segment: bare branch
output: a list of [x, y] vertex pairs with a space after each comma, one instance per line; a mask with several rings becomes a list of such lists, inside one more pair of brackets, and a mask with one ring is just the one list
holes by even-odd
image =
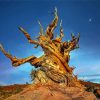
[[75, 39], [75, 37], [74, 33], [71, 33], [72, 40], [73, 39]]
[[44, 31], [42, 26], [39, 20], [38, 23], [40, 27], [40, 35], [43, 35]]
[[64, 35], [62, 25], [62, 21], [61, 19], [60, 26], [60, 35], [61, 41]]
[[28, 31], [27, 33], [22, 27], [19, 27], [19, 30], [23, 32], [25, 36], [31, 44], [40, 44], [38, 42], [32, 39], [31, 38], [29, 34], [28, 35]]
[[67, 50], [69, 51], [79, 48], [78, 41], [79, 43], [80, 34], [78, 32], [78, 37], [75, 37], [74, 34], [71, 34], [72, 38], [72, 40], [68, 42], [68, 49]]
[[79, 42], [80, 37], [80, 33], [78, 33], [77, 42]]
[[6, 57], [8, 57], [11, 61], [13, 59], [12, 55], [11, 55], [5, 51], [2, 45], [0, 43], [0, 49]]
[[57, 8], [55, 8], [55, 12], [54, 13], [55, 17], [51, 24], [47, 27], [46, 32], [46, 36], [50, 38], [50, 39], [54, 39], [53, 38], [54, 33], [53, 32], [57, 25], [58, 21]]
[[[34, 59], [38, 59], [34, 56], [31, 56], [26, 58], [22, 58], [20, 59], [15, 56], [14, 57], [10, 54], [4, 50], [3, 46], [0, 44], [0, 49], [6, 57], [10, 59], [12, 63], [12, 65], [16, 67], [27, 62], [34, 61]], [[34, 62], [34, 64], [35, 64], [35, 63]]]
[[38, 59], [34, 56], [30, 56], [26, 58], [20, 58], [22, 59], [16, 58], [16, 60], [14, 60], [14, 59], [13, 57], [12, 64], [12, 65], [16, 67], [23, 64], [27, 62], [34, 61], [34, 59]]
[[0, 50], [2, 51], [4, 49], [1, 43], [0, 45]]

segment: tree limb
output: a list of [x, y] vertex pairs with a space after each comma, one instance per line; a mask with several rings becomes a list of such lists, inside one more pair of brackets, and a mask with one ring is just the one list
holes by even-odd
[[[25, 58], [20, 59], [15, 57], [16, 56], [12, 57], [12, 55], [5, 51], [2, 45], [0, 43], [0, 49], [6, 57], [10, 59], [12, 63], [12, 65], [16, 67], [27, 62], [34, 61], [32, 60], [37, 59], [35, 56], [32, 56]], [[35, 64], [35, 63], [34, 62], [34, 64]]]
[[60, 26], [60, 35], [61, 41], [64, 35], [62, 25], [62, 21], [61, 19]]
[[34, 44], [40, 44], [38, 42], [32, 39], [31, 38], [29, 34], [28, 35], [28, 31], [27, 33], [22, 27], [19, 27], [19, 30], [23, 32], [26, 38], [28, 39], [29, 43]]
[[43, 35], [44, 33], [43, 27], [42, 26], [39, 20], [38, 23], [40, 27], [40, 35]]
[[54, 13], [55, 17], [51, 24], [47, 27], [46, 32], [46, 36], [50, 38], [51, 39], [53, 39], [53, 32], [57, 25], [58, 21], [57, 8], [55, 8], [55, 12]]

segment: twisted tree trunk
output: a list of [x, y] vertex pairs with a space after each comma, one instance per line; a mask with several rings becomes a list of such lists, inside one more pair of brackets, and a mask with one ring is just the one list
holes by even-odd
[[4, 54], [7, 57], [12, 61], [12, 65], [16, 67], [27, 62], [29, 62], [29, 63], [37, 68], [38, 67], [40, 67], [40, 69], [36, 71], [34, 76], [40, 81], [42, 82], [41, 79], [43, 78], [45, 81], [46, 83], [49, 79], [50, 80], [54, 82], [60, 83], [64, 83], [68, 86], [71, 85], [72, 87], [73, 83], [75, 86], [77, 80], [76, 79], [73, 75], [73, 70], [74, 68], [69, 67], [68, 62], [69, 64], [70, 57], [69, 52], [73, 50], [77, 48], [78, 48], [78, 43], [80, 35], [78, 33], [78, 37], [76, 37], [72, 34], [71, 33], [72, 39], [72, 40], [63, 42], [62, 39], [64, 35], [62, 27], [62, 22], [61, 20], [60, 27], [60, 36], [55, 38], [54, 37], [54, 32], [53, 32], [57, 25], [58, 21], [57, 9], [55, 7], [55, 10], [54, 15], [55, 15], [54, 19], [51, 24], [47, 27], [46, 32], [44, 32], [42, 26], [40, 22], [39, 21], [40, 29], [40, 33], [38, 37], [37, 36], [37, 41], [32, 39], [31, 38], [29, 34], [23, 28], [19, 27], [20, 31], [22, 31], [22, 32], [31, 44], [35, 44], [36, 45], [35, 48], [38, 48], [36, 47], [41, 46], [44, 52], [44, 55], [38, 58], [34, 56], [32, 56], [25, 58], [19, 59], [14, 56], [14, 57], [5, 51], [2, 45], [0, 45], [0, 48], [1, 50]]

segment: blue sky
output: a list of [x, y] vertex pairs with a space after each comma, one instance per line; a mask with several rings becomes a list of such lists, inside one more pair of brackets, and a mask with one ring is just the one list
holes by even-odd
[[[89, 75], [100, 75], [100, 43], [100, 1], [98, 0], [88, 0], [83, 1], [75, 0], [33, 0], [35, 1], [29, 0], [30, 1], [24, 0], [13, 0], [4, 0], [6, 1], [0, 0], [0, 43], [2, 43], [5, 49], [10, 52], [13, 56], [15, 55], [16, 57], [21, 58], [27, 57], [31, 55], [41, 56], [43, 53], [41, 48], [35, 49], [34, 50], [33, 45], [29, 44], [25, 37], [24, 36], [18, 29], [19, 26], [21, 26], [29, 32], [29, 33], [32, 37], [34, 40], [34, 37], [38, 35], [39, 31], [39, 26], [37, 22], [39, 19], [42, 24], [44, 29], [46, 29], [47, 25], [52, 21], [53, 17], [52, 12], [54, 11], [54, 7], [57, 7], [58, 11], [59, 18], [59, 22], [57, 27], [55, 30], [55, 35], [59, 34], [59, 25], [61, 18], [63, 21], [63, 27], [65, 35], [64, 39], [62, 40], [70, 40], [70, 34], [71, 32], [75, 33], [76, 36], [79, 31], [81, 35], [81, 36], [79, 44], [80, 44], [80, 48], [71, 52], [71, 58], [70, 65], [76, 67], [74, 73], [80, 76]], [[0, 84], [5, 84], [3, 85], [9, 84], [13, 84], [31, 82], [30, 75], [29, 75], [32, 68], [34, 68], [35, 67], [27, 63], [17, 68], [12, 67], [10, 60], [3, 55], [1, 51], [0, 53]]]

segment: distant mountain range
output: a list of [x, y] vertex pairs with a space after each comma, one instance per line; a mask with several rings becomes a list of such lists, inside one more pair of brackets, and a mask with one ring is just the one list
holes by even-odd
[[78, 79], [85, 80], [83, 81], [88, 81], [96, 83], [100, 83], [100, 74], [96, 74], [94, 75], [78, 75]]

